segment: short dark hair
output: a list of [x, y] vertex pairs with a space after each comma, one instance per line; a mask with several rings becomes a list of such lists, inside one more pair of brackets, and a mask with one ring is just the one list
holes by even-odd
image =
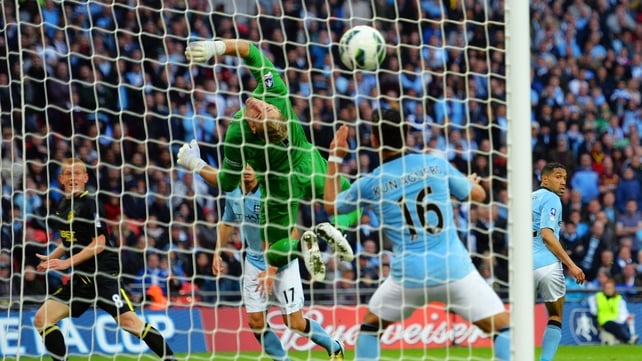
[[385, 110], [378, 110], [373, 113], [372, 122], [373, 132], [377, 137], [381, 146], [387, 148], [387, 150], [400, 150], [404, 148], [408, 131], [408, 124], [402, 119], [401, 114], [398, 110], [390, 109]]
[[549, 162], [543, 167], [542, 171], [542, 175], [547, 176], [551, 174], [556, 169], [562, 169], [567, 170], [565, 166], [562, 164], [558, 162]]

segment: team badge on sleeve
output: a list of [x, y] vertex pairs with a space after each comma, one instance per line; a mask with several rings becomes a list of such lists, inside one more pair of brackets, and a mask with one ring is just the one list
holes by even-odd
[[271, 88], [274, 86], [274, 82], [272, 73], [266, 73], [263, 78], [264, 84], [266, 88]]
[[550, 220], [552, 221], [556, 220], [557, 216], [557, 210], [555, 208], [551, 208], [550, 213]]

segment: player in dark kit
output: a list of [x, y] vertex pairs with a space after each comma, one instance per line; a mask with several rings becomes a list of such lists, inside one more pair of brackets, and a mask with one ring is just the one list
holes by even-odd
[[102, 204], [85, 189], [89, 178], [85, 164], [80, 159], [70, 158], [63, 162], [59, 181], [65, 192], [65, 197], [59, 202], [52, 217], [61, 240], [56, 249], [47, 256], [37, 255], [41, 262], [36, 269], [40, 271], [63, 271], [71, 269], [71, 280], [51, 294], [35, 314], [34, 325], [42, 337], [45, 345], [53, 360], [67, 360], [67, 350], [63, 334], [57, 326], [58, 321], [68, 317], [78, 317], [90, 308], [98, 306], [113, 316], [120, 327], [143, 340], [152, 350], [166, 361], [176, 361], [172, 351], [159, 331], [142, 320], [136, 313], [125, 291], [120, 287], [119, 272], [119, 257], [107, 227], [103, 221], [104, 211]]

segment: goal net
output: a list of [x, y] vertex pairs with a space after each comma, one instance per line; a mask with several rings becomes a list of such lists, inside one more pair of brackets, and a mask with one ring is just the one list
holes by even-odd
[[[39, 255], [55, 248], [56, 235], [48, 220], [53, 206], [63, 196], [58, 176], [62, 160], [72, 156], [89, 164], [89, 189], [105, 205], [105, 218], [120, 250], [124, 284], [139, 313], [166, 336], [170, 345], [187, 359], [249, 359], [262, 351], [249, 328], [240, 293], [243, 235], [237, 231], [224, 245], [225, 274], [215, 279], [210, 272], [217, 224], [222, 214], [225, 194], [175, 163], [179, 146], [194, 139], [200, 143], [202, 159], [216, 168], [222, 164], [223, 140], [231, 120], [258, 82], [236, 57], [223, 57], [207, 65], [190, 65], [183, 52], [190, 41], [218, 38], [250, 39], [279, 69], [289, 89], [290, 99], [310, 141], [325, 155], [338, 124], [352, 124], [351, 151], [341, 170], [353, 179], [374, 169], [380, 162], [372, 147], [367, 119], [377, 109], [398, 108], [411, 126], [407, 144], [412, 151], [440, 153], [465, 174], [478, 173], [488, 194], [487, 203], [454, 203], [457, 230], [481, 274], [507, 302], [508, 259], [507, 118], [503, 1], [299, 1], [249, 0], [29, 1], [7, 0], [0, 10], [0, 107], [2, 138], [2, 230], [0, 262], [0, 355], [14, 357], [47, 354], [33, 325], [35, 310], [45, 299], [45, 291], [69, 282], [69, 273], [36, 271]], [[353, 350], [366, 302], [388, 273], [392, 246], [381, 234], [380, 221], [367, 208], [358, 223], [346, 231], [357, 257], [354, 263], [338, 262], [328, 255], [326, 281], [312, 283], [304, 267], [300, 267], [306, 295], [305, 313]], [[445, 305], [431, 304], [382, 334], [383, 358], [443, 359], [445, 354], [464, 359], [490, 359], [491, 338], [449, 311]], [[60, 322], [71, 354], [138, 355], [149, 351], [145, 344], [117, 328], [110, 315], [92, 308], [81, 317]], [[384, 36], [388, 47], [384, 63], [376, 72], [348, 71], [339, 61], [336, 43], [346, 28], [364, 24], [376, 27]], [[300, 359], [326, 358], [312, 342], [283, 326], [278, 306], [268, 312], [268, 319], [287, 350]], [[318, 200], [304, 199], [300, 210], [299, 225], [302, 231], [329, 218]]]

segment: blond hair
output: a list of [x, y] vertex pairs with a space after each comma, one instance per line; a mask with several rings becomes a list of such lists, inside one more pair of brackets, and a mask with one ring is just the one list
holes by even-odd
[[62, 161], [62, 166], [73, 166], [74, 164], [78, 164], [82, 165], [82, 167], [85, 173], [87, 172], [87, 168], [85, 162], [82, 160], [78, 158], [67, 158]]

